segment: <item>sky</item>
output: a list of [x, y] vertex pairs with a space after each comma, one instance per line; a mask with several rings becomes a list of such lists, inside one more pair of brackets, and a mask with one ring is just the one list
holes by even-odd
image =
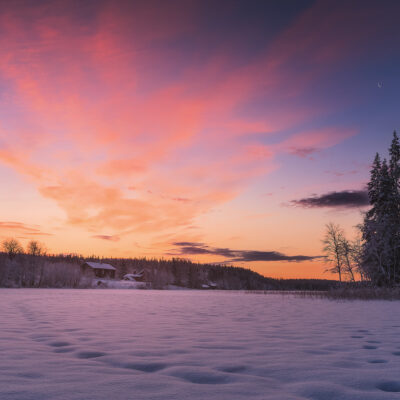
[[201, 262], [231, 264], [249, 268], [266, 276], [288, 278], [335, 278], [325, 271], [321, 242], [327, 222], [339, 223], [351, 239], [368, 203], [365, 193], [371, 163], [377, 151], [385, 156], [394, 130], [400, 131], [400, 31], [398, 27], [399, 1], [200, 1], [90, 1], [50, 1], [0, 0], [0, 240], [13, 237], [25, 245], [32, 239], [41, 241], [51, 253], [74, 253], [112, 257], [179, 257]]

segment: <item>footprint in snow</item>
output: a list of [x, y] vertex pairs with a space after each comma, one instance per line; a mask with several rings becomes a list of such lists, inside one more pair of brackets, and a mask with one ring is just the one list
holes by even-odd
[[21, 373], [18, 373], [17, 376], [23, 378], [34, 379], [38, 379], [42, 377], [43, 377], [43, 375], [35, 372], [25, 372]]
[[49, 343], [50, 346], [55, 347], [62, 347], [69, 346], [70, 344], [69, 342], [63, 341], [57, 341]]
[[149, 373], [158, 371], [166, 368], [167, 366], [166, 364], [158, 363], [129, 363], [124, 365], [124, 368], [141, 371], [141, 372], [145, 372]]
[[386, 381], [378, 383], [377, 388], [385, 392], [400, 392], [400, 382], [398, 381]]
[[76, 349], [69, 347], [59, 347], [61, 348], [57, 348], [53, 351], [56, 353], [66, 353], [74, 351]]
[[78, 353], [77, 352], [77, 357], [83, 359], [88, 359], [101, 357], [106, 355], [106, 353], [95, 351], [83, 351]]
[[232, 382], [232, 375], [228, 376], [228, 375], [219, 374], [214, 372], [200, 369], [198, 370], [193, 368], [187, 369], [189, 368], [180, 368], [173, 371], [168, 374], [174, 376], [181, 379], [191, 383], [198, 384], [206, 384], [211, 385], [226, 384]]
[[239, 365], [234, 365], [232, 366], [228, 366], [217, 369], [223, 372], [230, 373], [239, 373], [243, 372], [247, 370], [247, 367]]
[[367, 363], [376, 364], [387, 363], [388, 361], [384, 359], [372, 359], [367, 361], [369, 362]]

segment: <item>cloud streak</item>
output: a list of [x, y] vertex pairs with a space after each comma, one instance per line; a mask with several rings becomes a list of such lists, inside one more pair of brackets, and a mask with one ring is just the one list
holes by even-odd
[[0, 231], [12, 232], [15, 234], [22, 234], [30, 236], [52, 236], [52, 234], [41, 231], [40, 227], [37, 225], [29, 225], [24, 223], [11, 221], [0, 221]]
[[[264, 176], [277, 168], [277, 156], [281, 154], [306, 158], [346, 140], [357, 133], [357, 129], [338, 127], [326, 122], [317, 130], [312, 122], [342, 106], [342, 98], [315, 95], [315, 89], [331, 79], [351, 57], [369, 49], [370, 30], [359, 27], [374, 26], [376, 37], [381, 37], [388, 23], [375, 14], [387, 12], [385, 4], [381, 8], [349, 5], [346, 12], [336, 2], [317, 2], [285, 23], [264, 40], [249, 54], [248, 43], [253, 40], [251, 24], [239, 34], [236, 26], [224, 27], [212, 34], [207, 29], [207, 2], [170, 2], [148, 3], [105, 0], [77, 8], [67, 1], [49, 2], [2, 2], [0, 17], [0, 84], [3, 94], [0, 99], [0, 162], [13, 169], [33, 183], [42, 197], [52, 200], [65, 214], [67, 223], [92, 232], [142, 232], [150, 234], [192, 224], [210, 210], [236, 198], [256, 179]], [[247, 258], [285, 257], [273, 254], [247, 254]], [[224, 20], [229, 20], [230, 1], [223, 8]], [[233, 37], [248, 38], [232, 47]], [[306, 198], [297, 205], [304, 206]]]
[[352, 208], [365, 207], [369, 205], [368, 194], [366, 190], [362, 190], [350, 191], [345, 190], [343, 191], [335, 192], [331, 192], [324, 194], [320, 195], [316, 195], [309, 197], [297, 200], [290, 201], [292, 205], [301, 207], [306, 208]]
[[120, 240], [120, 237], [115, 235], [93, 235], [92, 238], [100, 239], [102, 240], [111, 241], [115, 242]]
[[[55, 201], [66, 213], [69, 223], [90, 229], [131, 227], [148, 230], [172, 227], [181, 221], [186, 224], [209, 209], [234, 198], [255, 178], [266, 174], [275, 168], [274, 158], [280, 151], [303, 157], [344, 140], [356, 132], [328, 127], [315, 131], [298, 131], [275, 146], [266, 146], [258, 139], [309, 121], [325, 106], [303, 101], [313, 80], [324, 75], [347, 54], [353, 43], [349, 38], [343, 48], [330, 29], [341, 16], [336, 7], [332, 13], [319, 5], [299, 16], [291, 26], [285, 27], [254, 57], [244, 58], [242, 49], [221, 51], [226, 43], [222, 39], [218, 51], [211, 50], [206, 42], [199, 41], [197, 49], [202, 55], [201, 60], [190, 57], [179, 47], [170, 44], [193, 40], [201, 26], [199, 5], [176, 2], [173, 7], [149, 7], [121, 2], [121, 7], [112, 7], [111, 2], [103, 1], [84, 17], [67, 2], [33, 6], [29, 2], [17, 12], [12, 6], [4, 7], [1, 20], [2, 29], [0, 78], [7, 83], [9, 106], [14, 113], [24, 110], [13, 122], [12, 135], [7, 127], [0, 127], [0, 137], [5, 145], [0, 151], [0, 160], [33, 180], [42, 195]], [[247, 104], [257, 98], [285, 105], [278, 109], [264, 106], [262, 115], [246, 113]], [[331, 23], [320, 24], [321, 35], [309, 35], [309, 19], [322, 20], [328, 14]], [[123, 190], [124, 185], [137, 187], [135, 199], [127, 198]], [[308, 74], [298, 75], [293, 65], [300, 60]], [[91, 208], [98, 210], [95, 218], [90, 212]], [[76, 23], [86, 17], [85, 24]], [[295, 46], [300, 41], [305, 48]]]
[[258, 261], [271, 262], [275, 261], [277, 262], [281, 261], [296, 262], [310, 261], [321, 258], [323, 256], [311, 256], [297, 255], [291, 256], [279, 252], [273, 251], [238, 250], [229, 248], [219, 248], [211, 247], [203, 243], [191, 242], [174, 242], [173, 245], [179, 248], [179, 255], [211, 255], [225, 257], [227, 262], [253, 262]]

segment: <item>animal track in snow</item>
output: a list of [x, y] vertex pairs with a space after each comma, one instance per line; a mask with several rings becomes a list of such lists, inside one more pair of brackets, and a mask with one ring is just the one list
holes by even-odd
[[233, 365], [234, 366], [228, 366], [217, 369], [223, 372], [230, 373], [239, 373], [243, 372], [247, 370], [247, 368], [246, 366], [238, 365], [237, 366]]
[[376, 364], [387, 363], [388, 361], [384, 359], [372, 359], [367, 361], [369, 362], [367, 363]]
[[50, 346], [55, 347], [63, 347], [71, 345], [69, 342], [63, 341], [57, 341], [49, 343]]
[[231, 376], [220, 374], [216, 372], [203, 369], [194, 369], [185, 367], [176, 369], [168, 374], [171, 375], [191, 383], [198, 384], [215, 385], [222, 384], [226, 384], [232, 382]]
[[129, 369], [136, 370], [149, 373], [158, 371], [166, 368], [168, 364], [158, 363], [129, 363], [124, 365], [124, 368]]
[[377, 386], [377, 388], [385, 392], [400, 392], [400, 382], [398, 381], [386, 381], [379, 383]]
[[96, 351], [82, 351], [77, 353], [77, 357], [83, 359], [88, 359], [101, 357], [106, 355], [107, 354], [102, 352]]

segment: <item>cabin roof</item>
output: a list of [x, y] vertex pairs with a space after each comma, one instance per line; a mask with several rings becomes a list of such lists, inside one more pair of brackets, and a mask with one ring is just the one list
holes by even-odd
[[84, 265], [86, 264], [87, 265], [93, 269], [98, 269], [113, 270], [117, 270], [112, 265], [104, 263], [89, 262], [85, 262]]

